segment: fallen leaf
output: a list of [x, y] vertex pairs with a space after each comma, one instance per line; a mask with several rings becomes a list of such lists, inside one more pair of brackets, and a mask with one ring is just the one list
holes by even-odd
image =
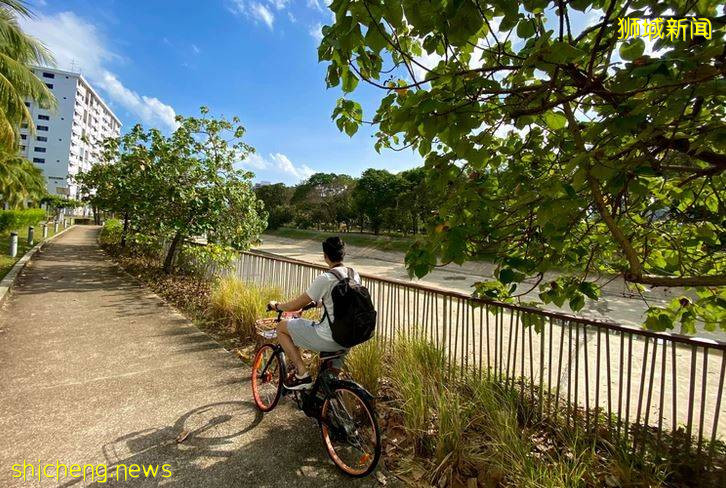
[[386, 486], [387, 484], [387, 479], [385, 475], [384, 475], [379, 471], [377, 472], [376, 473], [376, 478], [379, 483], [383, 486]]
[[188, 437], [190, 434], [191, 433], [185, 430], [186, 431], [183, 431], [177, 436], [176, 441], [177, 443], [181, 443], [185, 441]]

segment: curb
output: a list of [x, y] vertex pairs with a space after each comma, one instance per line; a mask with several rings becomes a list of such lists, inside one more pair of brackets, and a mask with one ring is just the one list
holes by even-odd
[[13, 286], [16, 278], [19, 273], [39, 250], [45, 245], [51, 242], [69, 230], [75, 227], [76, 223], [72, 225], [52, 236], [40, 242], [32, 248], [22, 257], [17, 261], [11, 269], [0, 282], [0, 303], [3, 303]]

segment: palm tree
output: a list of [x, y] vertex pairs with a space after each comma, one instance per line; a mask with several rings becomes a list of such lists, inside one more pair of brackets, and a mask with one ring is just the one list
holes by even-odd
[[52, 56], [42, 43], [25, 33], [20, 27], [17, 20], [19, 16], [30, 17], [31, 15], [23, 0], [0, 0], [0, 166], [0, 190], [5, 201], [16, 205], [25, 198], [33, 196], [44, 183], [41, 172], [28, 161], [18, 156], [19, 127], [23, 124], [34, 130], [32, 117], [25, 103], [28, 98], [43, 107], [55, 108], [57, 102], [53, 95], [45, 85], [32, 71], [32, 66], [53, 64]]
[[11, 207], [17, 207], [22, 205], [25, 201], [30, 200], [39, 201], [46, 193], [46, 186], [42, 171], [25, 158], [16, 154], [8, 153], [0, 150], [0, 193], [3, 197], [4, 201]]

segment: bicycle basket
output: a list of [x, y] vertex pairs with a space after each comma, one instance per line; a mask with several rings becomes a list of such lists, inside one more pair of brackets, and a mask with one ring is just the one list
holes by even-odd
[[277, 333], [276, 328], [277, 320], [274, 318], [263, 318], [255, 321], [255, 326], [257, 334], [266, 339], [273, 339], [277, 337]]

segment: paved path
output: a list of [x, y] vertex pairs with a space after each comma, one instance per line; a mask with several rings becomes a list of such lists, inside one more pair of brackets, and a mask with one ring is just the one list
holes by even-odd
[[[252, 486], [266, 487], [349, 486], [352, 481], [341, 476], [328, 460], [321, 443], [317, 426], [286, 402], [263, 418], [251, 403], [247, 368], [175, 311], [115, 267], [96, 245], [96, 227], [78, 227], [68, 232], [37, 255], [22, 275], [0, 314], [0, 486], [140, 486], [213, 487]], [[110, 468], [107, 483], [91, 482], [90, 471], [85, 481], [72, 479], [21, 481], [11, 467], [22, 462], [53, 464], [46, 472], [53, 477], [56, 464], [105, 464]], [[171, 478], [130, 478], [117, 482], [112, 465], [170, 465]], [[175, 440], [183, 430], [191, 433], [181, 444]], [[375, 483], [369, 478], [352, 486], [369, 486]]]

